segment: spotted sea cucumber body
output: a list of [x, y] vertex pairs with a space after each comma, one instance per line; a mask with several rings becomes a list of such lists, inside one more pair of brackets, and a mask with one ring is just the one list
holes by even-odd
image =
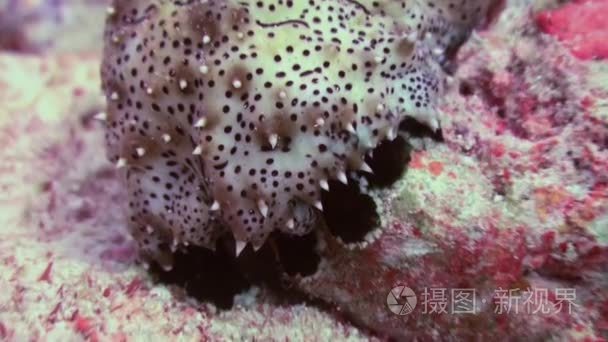
[[346, 175], [371, 171], [364, 161], [364, 155], [382, 141], [396, 137], [399, 124], [407, 115], [437, 126], [433, 107], [442, 87], [443, 73], [440, 64], [444, 51], [469, 28], [473, 14], [485, 10], [475, 1], [354, 1], [350, 0], [272, 1], [209, 0], [203, 1], [119, 0], [108, 11], [102, 74], [104, 90], [108, 100], [107, 141], [110, 159], [126, 171], [131, 229], [143, 252], [165, 265], [171, 265], [171, 250], [179, 245], [190, 244], [212, 248], [218, 236], [229, 229], [239, 244], [250, 242], [258, 248], [274, 230], [299, 235], [309, 232], [321, 216], [321, 192], [329, 190], [328, 180], [347, 181]]

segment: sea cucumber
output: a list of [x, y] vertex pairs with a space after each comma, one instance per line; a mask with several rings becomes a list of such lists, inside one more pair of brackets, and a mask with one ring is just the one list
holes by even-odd
[[391, 165], [368, 165], [365, 158], [381, 144], [398, 138], [400, 124], [408, 117], [423, 122], [435, 130], [440, 128], [435, 106], [444, 86], [446, 57], [462, 40], [488, 9], [489, 1], [390, 1], [320, 0], [302, 1], [250, 1], [216, 0], [203, 1], [117, 0], [108, 10], [102, 71], [103, 88], [108, 102], [107, 113], [97, 116], [107, 122], [106, 138], [110, 160], [124, 170], [129, 196], [130, 228], [143, 253], [168, 269], [172, 265], [172, 250], [190, 244], [214, 249], [217, 237], [226, 232], [233, 233], [237, 256], [248, 243], [259, 249], [274, 230], [294, 235], [308, 234], [323, 218], [322, 192], [332, 191], [330, 184], [356, 182], [365, 193], [365, 175]]

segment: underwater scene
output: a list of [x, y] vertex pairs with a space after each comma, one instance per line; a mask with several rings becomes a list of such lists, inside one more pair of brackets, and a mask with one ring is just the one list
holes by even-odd
[[608, 341], [608, 0], [0, 0], [0, 341]]

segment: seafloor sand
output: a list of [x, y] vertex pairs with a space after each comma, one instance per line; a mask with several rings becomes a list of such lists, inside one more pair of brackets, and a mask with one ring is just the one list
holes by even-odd
[[[105, 160], [102, 127], [92, 116], [104, 108], [99, 87], [99, 35], [105, 6], [97, 2], [72, 0], [46, 5], [33, 1], [3, 1], [0, 13], [0, 149], [0, 339], [13, 340], [233, 340], [367, 340], [391, 335], [403, 339], [413, 336], [425, 339], [490, 338], [501, 340], [523, 338], [602, 341], [608, 338], [608, 65], [605, 61], [608, 26], [597, 15], [608, 8], [606, 0], [577, 1], [566, 5], [509, 1], [497, 22], [474, 35], [456, 57], [460, 66], [442, 107], [443, 143], [426, 138], [414, 139], [415, 149], [397, 201], [391, 203], [391, 227], [364, 251], [330, 253], [318, 274], [298, 285], [304, 292], [334, 305], [288, 304], [266, 289], [254, 288], [236, 297], [233, 309], [221, 310], [188, 297], [181, 288], [155, 283], [145, 270], [134, 263], [135, 251], [124, 224], [125, 193], [114, 167]], [[385, 308], [383, 294], [404, 279], [419, 286], [472, 286], [483, 292], [491, 302], [493, 288], [576, 288], [575, 310], [569, 315], [497, 315], [491, 308], [474, 316], [430, 315], [415, 321], [395, 321], [386, 308], [386, 317], [377, 313]], [[352, 322], [367, 324], [375, 333], [355, 327]]]

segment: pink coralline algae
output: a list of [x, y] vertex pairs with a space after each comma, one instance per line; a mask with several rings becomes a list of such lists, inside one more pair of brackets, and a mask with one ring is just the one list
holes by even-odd
[[[540, 30], [535, 16], [514, 16], [532, 8], [512, 3], [488, 29], [479, 31], [461, 47], [454, 61], [458, 66], [441, 108], [443, 145], [428, 144], [413, 153], [406, 173], [395, 189], [381, 194], [380, 206], [386, 223], [377, 238], [360, 250], [349, 250], [326, 235], [318, 238], [327, 242], [317, 249], [322, 261], [315, 274], [297, 279], [298, 287], [307, 293], [331, 302], [363, 325], [373, 327], [379, 334], [401, 340], [545, 340], [604, 341], [608, 330], [608, 292], [606, 286], [608, 271], [608, 128], [606, 107], [608, 91], [602, 64], [570, 55], [568, 42], [562, 42]], [[417, 306], [407, 315], [391, 314], [384, 305], [389, 290], [408, 286], [418, 298]], [[460, 291], [474, 291], [475, 303], [464, 313], [455, 311]], [[576, 2], [553, 11], [569, 13], [570, 20], [579, 20], [569, 10], [579, 8]]]
[[[371, 162], [375, 151], [389, 158], [395, 153], [386, 148], [414, 118], [438, 130], [436, 103], [443, 89], [448, 58], [488, 10], [489, 1], [320, 1], [283, 3], [220, 1], [117, 1], [108, 11], [102, 77], [109, 110], [98, 118], [107, 120], [107, 142], [110, 160], [125, 171], [129, 197], [130, 227], [144, 254], [170, 270], [174, 250], [190, 245], [214, 248], [219, 237], [230, 231], [237, 256], [250, 242], [257, 251], [274, 231], [301, 237], [323, 222], [326, 198], [331, 196], [333, 184], [355, 184], [354, 196], [365, 200], [369, 185], [385, 165]], [[397, 143], [402, 155], [405, 144]]]
[[576, 0], [558, 9], [543, 11], [537, 15], [537, 22], [539, 26], [544, 32], [552, 35], [565, 43], [576, 57], [583, 59], [595, 59], [608, 58], [608, 23], [605, 16], [608, 11], [608, 1], [604, 0]]

